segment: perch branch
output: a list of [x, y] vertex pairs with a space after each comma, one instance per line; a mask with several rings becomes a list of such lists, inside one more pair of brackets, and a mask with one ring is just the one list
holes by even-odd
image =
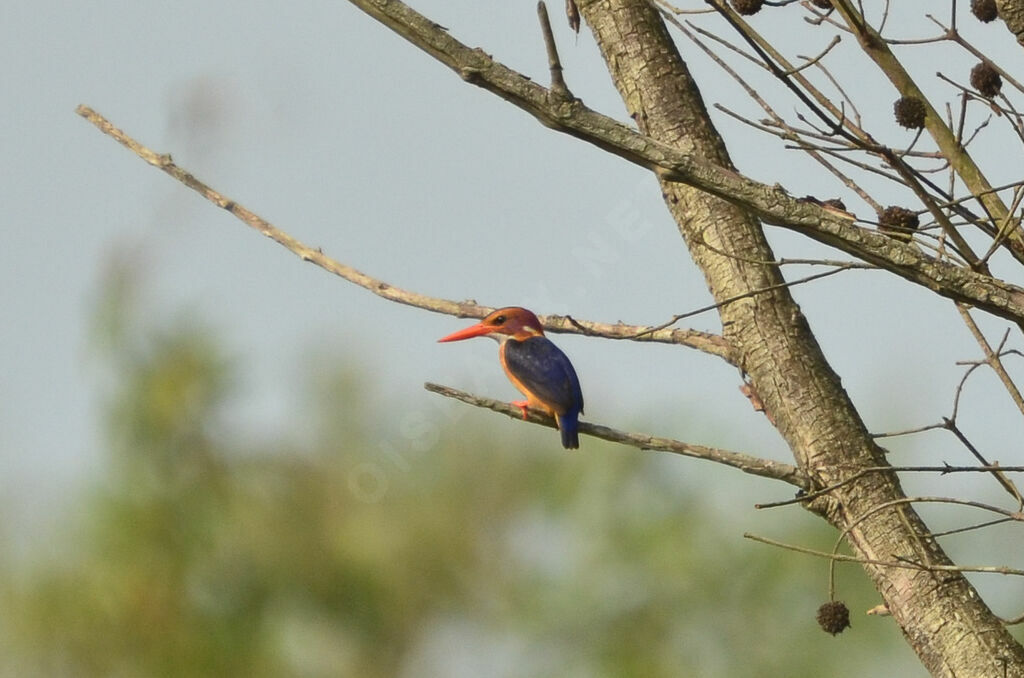
[[[807, 479], [799, 469], [792, 465], [741, 453], [698, 445], [644, 434], [625, 432], [595, 424], [580, 421], [579, 428], [580, 433], [645, 450], [662, 451], [711, 461], [735, 468], [749, 474], [780, 480], [806, 490], [809, 486]], [[447, 397], [456, 399], [468, 404], [504, 414], [516, 420], [522, 420], [522, 413], [519, 408], [503, 401], [480, 397], [452, 388], [427, 382], [424, 386], [428, 391]], [[527, 412], [527, 421], [552, 428], [556, 427], [554, 419], [530, 408]]]

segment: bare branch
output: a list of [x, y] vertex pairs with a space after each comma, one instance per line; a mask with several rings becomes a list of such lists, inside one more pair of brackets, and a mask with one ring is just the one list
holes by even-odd
[[1004, 367], [1000, 358], [1002, 347], [1006, 340], [1005, 336], [998, 349], [994, 350], [970, 314], [968, 309], [961, 304], [957, 304], [957, 309], [968, 328], [984, 353], [986, 362], [997, 375], [1004, 386], [1011, 399], [1018, 408], [1022, 415], [1024, 415], [1024, 397]]
[[788, 281], [759, 288], [735, 295], [713, 304], [708, 305], [689, 311], [672, 316], [668, 321], [650, 328], [651, 332], [668, 328], [683, 319], [721, 308], [731, 303], [744, 299], [753, 297], [757, 295], [822, 279], [844, 271], [868, 267], [867, 265], [853, 263], [849, 264], [843, 264], [831, 270], [806, 276], [792, 281]]
[[945, 422], [940, 422], [923, 426], [895, 431], [872, 434], [873, 438], [877, 439], [902, 436], [915, 434], [932, 430], [947, 428]]
[[798, 56], [806, 61], [801, 65], [783, 73], [786, 75], [792, 75], [800, 71], [816, 64], [822, 60], [832, 49], [840, 43], [841, 37], [836, 35], [828, 45], [817, 55], [813, 57]]
[[1024, 92], [1024, 86], [1019, 82], [1008, 72], [1003, 69], [997, 64], [989, 59], [979, 50], [961, 35], [954, 25], [951, 27], [947, 27], [930, 15], [925, 15], [931, 20], [944, 30], [944, 34], [938, 39], [952, 41], [981, 61], [985, 62], [999, 73], [1002, 78], [1020, 92]]
[[[993, 466], [970, 441], [956, 423], [951, 420], [947, 420], [947, 426], [950, 431], [968, 450], [983, 466]], [[1024, 506], [1024, 499], [1014, 483], [1002, 470], [997, 467], [992, 472], [993, 476], [1003, 489], [1011, 495], [1018, 502], [1018, 510]]]
[[[148, 163], [162, 170], [254, 229], [278, 243], [302, 259], [391, 301], [435, 312], [466, 318], [482, 318], [495, 309], [469, 301], [461, 302], [428, 296], [396, 287], [339, 262], [326, 255], [318, 248], [311, 248], [284, 232], [233, 200], [227, 198], [174, 163], [169, 155], [157, 153], [144, 146], [114, 126], [102, 116], [86, 106], [79, 106], [77, 112], [105, 133], [129, 149]], [[636, 326], [620, 323], [612, 324], [573, 319], [559, 316], [539, 316], [545, 328], [551, 332], [576, 334], [613, 339], [626, 339], [683, 345], [714, 355], [734, 365], [736, 361], [734, 349], [723, 337], [709, 333], [687, 330], [652, 331], [649, 326]]]
[[[934, 503], [949, 504], [976, 508], [998, 514], [1016, 522], [1024, 522], [1024, 515], [1019, 511], [1010, 511], [986, 503], [950, 497], [919, 496], [915, 497], [904, 497], [876, 504], [841, 529], [831, 552], [835, 555], [843, 541], [847, 539], [857, 525], [879, 512], [889, 509], [899, 510], [904, 507], [919, 503]], [[994, 572], [1004, 574], [1015, 574], [1024, 576], [1024, 570], [1017, 570], [1003, 566], [999, 566], [988, 569], [978, 569], [964, 570], [954, 565], [937, 565], [931, 562], [927, 553], [922, 550], [919, 554], [924, 562], [918, 562], [904, 556], [896, 556], [897, 560], [930, 571], [975, 571]]]
[[462, 44], [437, 25], [397, 0], [350, 0], [356, 5], [460, 74], [467, 81], [491, 91], [537, 118], [542, 124], [585, 141], [657, 173], [662, 179], [685, 183], [740, 206], [767, 223], [791, 229], [872, 263], [950, 299], [962, 301], [1001, 317], [1024, 321], [1024, 289], [994, 278], [931, 257], [916, 247], [857, 226], [819, 206], [798, 201], [779, 187], [756, 182], [733, 171], [654, 140], [625, 125], [589, 109], [578, 101], [567, 101], [520, 74], [499, 63], [481, 51]]
[[[822, 154], [802, 143], [800, 132], [785, 121], [764, 98], [716, 53], [670, 13], [663, 11], [663, 16], [690, 40], [695, 44], [724, 71], [732, 77], [747, 93], [772, 118], [771, 122], [761, 125], [748, 120], [719, 104], [714, 105], [720, 110], [738, 119], [742, 122], [785, 139], [800, 142], [800, 148], [838, 178], [851, 190], [857, 194], [878, 212], [883, 211], [881, 207], [858, 185], [831, 163], [824, 158]], [[717, 37], [687, 22], [693, 30], [718, 41]], [[759, 67], [766, 68], [763, 64], [754, 60]], [[828, 49], [838, 43], [834, 40]], [[753, 58], [739, 51], [746, 58]]]
[[572, 94], [565, 83], [562, 68], [545, 3], [541, 0], [537, 4], [537, 10], [548, 59], [551, 81], [551, 91], [559, 95], [568, 98], [572, 98]]
[[[993, 222], [1000, 223], [1009, 211], [997, 194], [990, 192], [991, 184], [969, 154], [958, 144], [954, 133], [945, 123], [899, 60], [893, 54], [881, 36], [865, 22], [863, 15], [854, 8], [849, 0], [835, 0], [834, 7], [857, 37], [861, 47], [904, 97], [912, 97], [920, 100], [926, 109], [925, 127], [954, 170], [971, 192], [977, 195]], [[1024, 233], [1018, 225], [1008, 236], [1007, 245], [1015, 257], [1024, 258]]]
[[[645, 450], [662, 451], [711, 461], [738, 469], [749, 474], [780, 480], [803, 489], [809, 488], [809, 484], [803, 473], [793, 465], [736, 452], [637, 433], [630, 433], [595, 424], [580, 422], [579, 427], [580, 433]], [[522, 411], [517, 407], [501, 401], [476, 396], [453, 388], [427, 382], [424, 387], [429, 391], [473, 405], [504, 414], [513, 419], [522, 421]], [[556, 428], [555, 420], [533, 409], [528, 409], [527, 422]]]
[[884, 567], [933, 571], [954, 572], [972, 572], [1024, 576], [1024, 571], [1006, 566], [988, 566], [930, 565], [926, 566], [918, 563], [899, 561], [886, 561], [862, 558], [854, 556], [835, 553], [830, 553], [785, 543], [745, 532], [744, 538], [796, 552], [837, 561], [852, 562], [863, 564], [869, 564]]
[[[846, 140], [846, 145], [840, 148], [814, 147], [801, 139], [796, 147], [807, 152], [819, 162], [824, 162], [817, 153], [827, 153], [848, 162], [852, 162], [838, 152], [845, 150], [865, 151], [884, 159], [900, 175], [892, 178], [909, 187], [927, 208], [960, 253], [977, 272], [990, 275], [984, 263], [979, 263], [967, 242], [952, 225], [945, 214], [938, 209], [928, 189], [941, 193], [921, 172], [908, 165], [902, 157], [910, 152], [898, 153], [874, 140], [860, 125], [860, 118], [852, 99], [824, 65], [818, 62], [819, 68], [836, 88], [855, 113], [856, 125], [845, 114], [845, 107], [838, 108], [808, 81], [775, 48], [747, 23], [727, 4], [721, 0], [707, 0], [747, 41], [763, 60], [763, 66], [779, 79], [827, 125], [829, 129], [818, 132], [822, 138], [840, 138]], [[872, 172], [880, 172], [876, 169], [854, 161], [855, 165]], [[716, 57], [712, 57], [731, 75], [733, 71]], [[1010, 248], [1015, 256], [1024, 257], [1022, 253]], [[740, 80], [741, 84], [753, 95], [753, 90]], [[872, 200], [866, 201], [876, 206], [877, 213], [882, 211]], [[773, 117], [778, 118], [770, 109], [765, 108]], [[836, 116], [837, 121], [829, 120], [829, 115]], [[804, 116], [798, 114], [799, 119], [806, 122]], [[835, 173], [830, 164], [825, 165]], [[764, 106], [759, 97], [753, 96]], [[864, 193], [857, 188], [858, 195]]]
[[936, 538], [969, 532], [984, 529], [1009, 522], [1013, 522], [1014, 519], [1007, 517], [1003, 517], [966, 526], [937, 532], [932, 532], [927, 535], [932, 538]]
[[856, 473], [832, 484], [797, 496], [791, 499], [755, 504], [756, 509], [766, 509], [805, 503], [834, 491], [870, 474], [879, 473], [906, 472], [935, 473], [942, 475], [954, 473], [1024, 473], [1024, 466], [1002, 466], [995, 464], [976, 466], [953, 466], [949, 465], [935, 466], [893, 466], [869, 467], [861, 469]]

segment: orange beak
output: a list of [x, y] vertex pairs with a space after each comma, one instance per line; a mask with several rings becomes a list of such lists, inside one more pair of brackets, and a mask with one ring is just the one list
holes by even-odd
[[481, 323], [477, 324], [455, 332], [438, 340], [439, 343], [457, 341], [490, 334], [495, 331], [495, 327]]

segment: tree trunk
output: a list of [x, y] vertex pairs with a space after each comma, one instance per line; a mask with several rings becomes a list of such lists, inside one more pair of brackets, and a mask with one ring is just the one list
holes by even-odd
[[996, 0], [999, 15], [1003, 20], [1010, 32], [1014, 34], [1019, 43], [1024, 47], [1024, 3], [1020, 0]]
[[[799, 465], [818, 487], [825, 487], [872, 467], [888, 465], [882, 449], [874, 443], [836, 375], [826, 361], [800, 309], [785, 288], [760, 293], [721, 307], [723, 331], [739, 352], [744, 369]], [[581, 11], [593, 32], [628, 111], [641, 130], [653, 138], [731, 168], [726, 148], [709, 118], [700, 95], [658, 13], [647, 0], [577, 0]], [[906, 638], [934, 676], [1024, 676], [1024, 649], [985, 605], [961, 573], [866, 564], [866, 569]], [[662, 183], [663, 195], [693, 258], [704, 272], [710, 290], [717, 301], [782, 282], [775, 259], [758, 221], [741, 209], [710, 195], [677, 183]], [[808, 507], [842, 530], [849, 528], [848, 539], [857, 556], [876, 562], [908, 561], [940, 566], [952, 564], [933, 538], [912, 506], [907, 502], [895, 473], [870, 473], [810, 503]]]

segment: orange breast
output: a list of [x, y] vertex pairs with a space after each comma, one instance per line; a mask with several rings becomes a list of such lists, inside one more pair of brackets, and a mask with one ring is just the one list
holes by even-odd
[[499, 351], [500, 361], [506, 375], [509, 380], [526, 398], [529, 407], [548, 412], [551, 416], [555, 416], [556, 412], [550, 405], [538, 399], [536, 395], [521, 381], [510, 371], [506, 363], [504, 350], [506, 345], [503, 343]]

